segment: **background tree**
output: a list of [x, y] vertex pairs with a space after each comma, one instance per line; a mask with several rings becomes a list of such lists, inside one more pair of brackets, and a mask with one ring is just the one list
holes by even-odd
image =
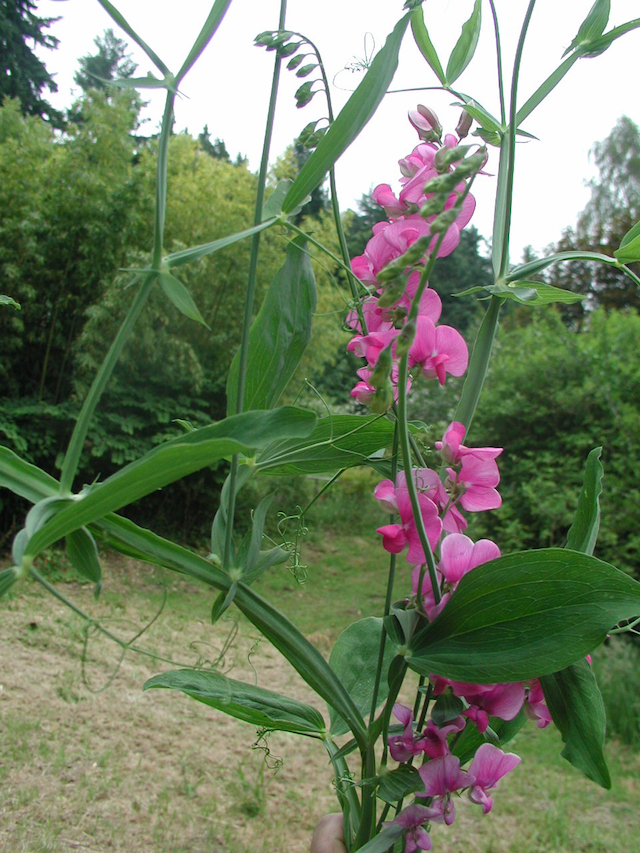
[[128, 46], [126, 42], [115, 35], [112, 29], [107, 29], [102, 37], [98, 36], [93, 40], [98, 50], [96, 54], [88, 54], [78, 60], [79, 69], [74, 73], [74, 80], [82, 89], [85, 93], [91, 89], [104, 89], [110, 81], [120, 78], [127, 78], [132, 76], [138, 67], [128, 52]]
[[[579, 250], [597, 252], [612, 256], [626, 232], [640, 219], [640, 130], [628, 117], [622, 117], [605, 140], [594, 145], [592, 152], [599, 176], [589, 182], [591, 197], [574, 228], [565, 229], [560, 240], [550, 250], [556, 252]], [[607, 309], [618, 308], [631, 308], [640, 312], [640, 294], [635, 284], [612, 266], [580, 261], [554, 265], [547, 275], [547, 280], [554, 285], [584, 294], [588, 297], [586, 301], [563, 308], [563, 315], [568, 322], [582, 322], [586, 313], [599, 305]], [[640, 265], [635, 265], [631, 267], [638, 273]]]
[[8, 98], [16, 98], [19, 102], [24, 115], [39, 116], [45, 118], [58, 128], [63, 126], [63, 116], [42, 97], [42, 91], [57, 92], [57, 86], [52, 76], [27, 42], [54, 50], [60, 40], [44, 32], [57, 18], [40, 18], [33, 12], [37, 5], [29, 0], [0, 0], [0, 54], [2, 58], [0, 69], [0, 105]]

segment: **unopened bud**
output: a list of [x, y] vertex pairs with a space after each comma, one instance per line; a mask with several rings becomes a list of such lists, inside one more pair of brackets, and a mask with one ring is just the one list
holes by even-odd
[[420, 210], [421, 217], [426, 218], [439, 214], [443, 211], [447, 196], [437, 195], [427, 201]]
[[388, 346], [380, 352], [374, 369], [369, 379], [369, 384], [376, 388], [380, 388], [384, 383], [388, 381], [392, 368], [392, 361], [391, 346]]
[[374, 414], [383, 414], [388, 411], [394, 400], [393, 388], [390, 382], [388, 380], [385, 384], [379, 388], [377, 388], [370, 401], [369, 406], [370, 411]]
[[422, 105], [418, 105], [416, 110], [411, 110], [408, 115], [410, 123], [414, 126], [422, 140], [429, 142], [440, 141], [442, 136], [442, 127], [436, 114], [430, 109]]
[[416, 332], [416, 320], [411, 320], [406, 323], [396, 341], [396, 356], [400, 358], [408, 352], [414, 340]]
[[406, 287], [406, 279], [403, 277], [399, 277], [385, 289], [383, 293], [379, 296], [377, 304], [381, 308], [385, 308], [390, 307], [396, 303], [403, 295]]
[[430, 223], [430, 228], [433, 233], [440, 233], [446, 231], [455, 221], [459, 214], [459, 210], [452, 208], [441, 213], [434, 221]]
[[434, 166], [438, 172], [443, 172], [447, 170], [449, 166], [460, 161], [465, 157], [471, 146], [465, 145], [460, 145], [452, 148], [444, 147], [438, 150], [434, 158]]
[[463, 110], [460, 117], [459, 121], [456, 127], [456, 133], [460, 139], [465, 138], [468, 134], [470, 130], [473, 120], [472, 116], [465, 110]]
[[424, 191], [425, 195], [438, 194], [448, 195], [452, 191], [453, 191], [460, 180], [458, 176], [453, 173], [447, 173], [430, 179], [424, 186]]

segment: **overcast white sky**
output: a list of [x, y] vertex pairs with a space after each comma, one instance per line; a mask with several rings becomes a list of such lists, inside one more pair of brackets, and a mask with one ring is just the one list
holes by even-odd
[[[518, 146], [511, 258], [517, 261], [525, 244], [540, 249], [559, 237], [564, 226], [573, 224], [590, 195], [583, 182], [595, 173], [587, 155], [594, 141], [605, 138], [623, 113], [640, 124], [640, 101], [637, 94], [640, 42], [640, 29], [620, 38], [602, 57], [581, 60], [523, 127], [540, 138]], [[251, 45], [256, 34], [277, 27], [280, 0], [235, 0], [208, 49], [182, 84], [183, 97], [176, 106], [176, 127], [197, 134], [207, 124], [212, 136], [223, 138], [231, 155], [248, 154], [250, 169], [258, 168], [273, 56]], [[343, 68], [381, 46], [402, 13], [402, 0], [288, 0], [287, 28], [307, 34], [319, 47], [333, 85], [334, 107], [337, 112], [361, 77]], [[418, 138], [406, 119], [407, 110], [422, 102], [435, 108], [446, 130], [454, 128], [460, 111], [451, 107], [452, 96], [437, 91], [389, 94], [376, 115], [337, 166], [341, 208], [354, 207], [356, 199], [380, 182], [397, 186], [397, 160], [410, 152]], [[78, 57], [94, 51], [93, 39], [114, 24], [96, 0], [37, 0], [37, 14], [47, 17], [63, 16], [49, 31], [60, 39], [59, 51], [42, 54], [49, 70], [55, 74], [60, 93], [50, 99], [57, 107], [71, 103]], [[211, 8], [211, 0], [113, 0], [120, 12], [172, 70], [177, 71]], [[556, 66], [590, 7], [593, 0], [538, 0], [529, 32], [521, 78], [519, 103], [523, 102]], [[476, 58], [455, 85], [498, 115], [493, 33], [487, 4]], [[321, 94], [305, 108], [297, 112], [292, 95], [300, 82], [291, 72], [284, 73], [271, 159], [281, 153], [307, 122], [326, 114]], [[472, 0], [427, 0], [424, 5], [425, 21], [444, 65], [473, 4]], [[400, 66], [391, 89], [432, 86], [437, 82], [407, 33], [401, 53]], [[502, 35], [505, 68], [509, 69], [527, 0], [496, 0]], [[473, 223], [486, 237], [490, 237], [495, 179], [485, 177], [476, 181], [478, 207]], [[639, 0], [613, 0], [609, 29], [639, 15]], [[155, 93], [147, 112], [150, 131], [158, 125], [163, 97]], [[131, 50], [142, 74], [155, 70], [139, 50]], [[495, 154], [487, 169], [498, 168]]]

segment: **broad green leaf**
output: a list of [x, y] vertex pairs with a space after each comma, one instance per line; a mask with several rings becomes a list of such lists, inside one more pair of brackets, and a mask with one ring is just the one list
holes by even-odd
[[455, 680], [479, 683], [524, 681], [564, 669], [600, 645], [610, 629], [620, 621], [633, 618], [640, 614], [640, 584], [616, 568], [593, 557], [568, 550], [552, 548], [511, 554], [482, 565], [464, 577], [443, 612], [415, 636], [411, 643], [407, 664], [422, 675], [436, 674]]
[[91, 487], [73, 501], [72, 505], [60, 511], [30, 539], [26, 554], [33, 556], [69, 533], [143, 497], [152, 492], [235, 453], [250, 455], [271, 442], [277, 436], [303, 437], [312, 431], [316, 421], [315, 416], [310, 412], [292, 407], [284, 407], [267, 412], [251, 412], [229, 418], [212, 425], [180, 436], [155, 448], [143, 457], [126, 466], [103, 482]]
[[[316, 306], [316, 288], [312, 266], [303, 242], [298, 238], [289, 244], [285, 262], [274, 278], [250, 330], [248, 355], [243, 410], [268, 409], [276, 405], [281, 395], [295, 371], [310, 339], [313, 316]], [[227, 410], [229, 414], [236, 412], [239, 365], [239, 353], [236, 353], [230, 368], [227, 381]]]
[[589, 45], [583, 47], [577, 52], [580, 56], [593, 57], [600, 55], [608, 49], [613, 42], [618, 38], [631, 31], [640, 27], [640, 18], [636, 18], [605, 33], [598, 38], [593, 40]]
[[610, 13], [610, 0], [596, 0], [581, 25], [577, 34], [563, 54], [563, 57], [573, 50], [591, 42], [602, 34], [608, 22]]
[[245, 230], [211, 242], [179, 251], [171, 254], [164, 258], [164, 263], [171, 267], [194, 262], [208, 255], [216, 252], [267, 229], [277, 223], [277, 218], [273, 217]]
[[16, 535], [13, 540], [11, 557], [13, 562], [16, 567], [22, 566], [23, 557], [29, 540], [29, 534], [27, 530], [23, 528]]
[[392, 445], [394, 428], [391, 422], [383, 418], [353, 415], [321, 418], [311, 436], [303, 440], [284, 440], [267, 448], [257, 459], [256, 468], [271, 475], [290, 475], [324, 473], [367, 463], [371, 455]]
[[11, 567], [0, 571], [0, 598], [5, 595], [18, 579], [18, 574], [15, 567]]
[[292, 185], [292, 180], [288, 179], [284, 179], [279, 181], [276, 187], [265, 202], [262, 209], [262, 220], [268, 220], [272, 218], [280, 216], [282, 212], [282, 204], [290, 186]]
[[586, 660], [581, 660], [567, 668], [540, 679], [546, 701], [555, 724], [560, 731], [565, 745], [562, 754], [564, 758], [596, 783], [607, 789], [611, 788], [611, 780], [603, 752], [606, 723], [604, 704], [591, 667]]
[[380, 783], [377, 792], [377, 796], [385, 802], [395, 805], [398, 801], [420, 790], [424, 790], [424, 784], [416, 768], [408, 765], [404, 764], [394, 770], [387, 772], [380, 777]]
[[410, 17], [407, 13], [398, 23], [388, 38], [384, 46], [375, 57], [365, 76], [303, 167], [288, 192], [283, 205], [283, 211], [289, 214], [320, 184], [338, 159], [355, 139], [374, 114], [389, 86], [397, 68], [399, 49]]
[[553, 303], [570, 304], [584, 300], [585, 295], [571, 292], [548, 284], [534, 281], [524, 281], [520, 280], [505, 285], [501, 284], [490, 285], [484, 289], [493, 295], [511, 300], [532, 307], [537, 307]]
[[614, 256], [621, 262], [626, 264], [640, 261], [640, 222], [637, 222], [625, 235], [622, 240], [619, 248], [614, 252]]
[[0, 305], [9, 305], [17, 310], [21, 310], [21, 305], [11, 297], [0, 293]]
[[458, 79], [471, 61], [475, 53], [481, 28], [481, 0], [475, 0], [471, 16], [464, 24], [459, 38], [450, 55], [446, 71], [446, 84], [450, 86]]
[[442, 84], [446, 85], [446, 79], [445, 74], [436, 51], [431, 41], [425, 25], [422, 7], [420, 6], [413, 10], [411, 17], [411, 26], [415, 42], [423, 56]]
[[261, 728], [284, 731], [313, 736], [322, 736], [325, 729], [324, 721], [320, 713], [311, 706], [269, 690], [232, 679], [213, 671], [201, 670], [180, 670], [167, 672], [153, 677], [144, 684], [144, 689], [167, 688], [180, 691], [201, 702]]
[[399, 825], [391, 823], [383, 828], [379, 834], [358, 849], [358, 853], [386, 853], [402, 835], [403, 830]]
[[535, 109], [560, 82], [579, 58], [579, 53], [573, 53], [563, 61], [560, 65], [538, 88], [519, 110], [516, 115], [516, 126], [520, 125]]
[[442, 727], [456, 718], [461, 715], [467, 705], [459, 697], [455, 696], [451, 688], [448, 688], [438, 696], [431, 711], [431, 717], [438, 727]]
[[12, 451], [0, 445], [0, 487], [6, 488], [34, 504], [46, 497], [52, 497], [58, 493], [59, 485], [55, 479], [34, 465], [25, 461]]
[[45, 498], [37, 502], [29, 511], [25, 520], [25, 529], [28, 536], [31, 537], [44, 526], [47, 522], [64, 508], [70, 504], [71, 498], [58, 495]]
[[585, 467], [583, 482], [578, 501], [578, 505], [573, 523], [568, 533], [566, 547], [571, 550], [578, 551], [592, 556], [598, 535], [600, 522], [600, 507], [599, 498], [602, 492], [603, 469], [600, 460], [603, 447], [597, 447], [589, 453]]
[[101, 576], [101, 569], [97, 547], [93, 535], [84, 527], [70, 533], [66, 538], [66, 548], [67, 554], [74, 568], [82, 576], [95, 583], [95, 594], [97, 599], [102, 585]]
[[[368, 715], [370, 711], [381, 640], [382, 619], [377, 617], [368, 617], [352, 624], [341, 633], [332, 650], [329, 663], [348, 691], [363, 717]], [[388, 686], [386, 676], [390, 664], [396, 654], [394, 647], [387, 636], [386, 641], [377, 705], [381, 704], [388, 696]], [[348, 732], [348, 726], [334, 710], [330, 708], [330, 732], [334, 737]]]
[[361, 749], [365, 748], [366, 738], [366, 730], [362, 715], [341, 680], [319, 652], [284, 615], [249, 588], [240, 582], [234, 603], [242, 612], [286, 658], [318, 695], [340, 716], [345, 720], [353, 733]]
[[[479, 732], [476, 726], [467, 724], [460, 736], [452, 746], [452, 753], [460, 759], [462, 765], [473, 758], [479, 746], [486, 742], [488, 738]], [[507, 744], [517, 734], [527, 721], [526, 716], [522, 710], [513, 720], [505, 721], [496, 717], [489, 717], [489, 727], [497, 737], [501, 747]]]
[[543, 258], [538, 259], [516, 267], [509, 273], [505, 277], [505, 282], [508, 283], [524, 281], [529, 276], [534, 275], [551, 265], [557, 263], [578, 260], [597, 261], [619, 267], [619, 262], [615, 259], [603, 254], [590, 252], [578, 251], [569, 251], [551, 255]]
[[168, 272], [161, 272], [158, 277], [161, 288], [165, 294], [173, 304], [182, 314], [195, 321], [209, 328], [202, 317], [193, 299], [184, 284]]

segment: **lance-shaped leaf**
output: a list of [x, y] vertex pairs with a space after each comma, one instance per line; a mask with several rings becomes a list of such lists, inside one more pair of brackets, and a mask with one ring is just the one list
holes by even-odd
[[390, 85], [397, 67], [399, 50], [409, 19], [408, 13], [398, 23], [387, 39], [384, 46], [375, 57], [365, 76], [303, 167], [288, 192], [283, 205], [283, 211], [289, 215], [322, 181], [338, 159], [354, 140], [372, 117]]
[[613, 42], [628, 32], [640, 27], [640, 18], [636, 18], [605, 33], [598, 38], [594, 39], [588, 44], [581, 47], [577, 52], [580, 56], [591, 57], [599, 56], [609, 48]]
[[450, 86], [461, 75], [473, 58], [477, 45], [481, 28], [481, 0], [475, 0], [471, 16], [463, 25], [461, 34], [451, 53], [446, 70], [446, 84]]
[[640, 261], [640, 222], [638, 222], [626, 233], [621, 242], [619, 249], [614, 252], [614, 256], [621, 262], [626, 264]]
[[303, 437], [311, 432], [316, 422], [315, 416], [310, 412], [292, 407], [285, 407], [267, 412], [251, 412], [229, 418], [207, 427], [193, 431], [163, 444], [121, 470], [103, 482], [91, 487], [67, 508], [60, 511], [30, 538], [25, 554], [33, 556], [69, 533], [143, 497], [179, 479], [236, 453], [251, 455], [281, 435]]
[[259, 224], [245, 230], [211, 242], [175, 252], [165, 257], [164, 262], [169, 267], [177, 266], [197, 261], [206, 256], [221, 250], [235, 243], [250, 237], [271, 227], [279, 220], [274, 217], [267, 219]]
[[441, 84], [446, 85], [446, 77], [437, 53], [432, 43], [425, 25], [423, 11], [421, 5], [412, 11], [411, 18], [411, 26], [413, 35], [418, 48], [427, 62], [438, 78]]
[[544, 283], [532, 281], [524, 281], [520, 281], [506, 284], [499, 283], [482, 287], [474, 287], [462, 292], [453, 295], [457, 297], [462, 297], [481, 292], [485, 292], [498, 297], [511, 300], [530, 307], [537, 307], [553, 303], [570, 304], [580, 301], [586, 298], [583, 294], [578, 294]]
[[479, 683], [524, 681], [564, 669], [596, 648], [616, 623], [640, 615], [640, 584], [614, 567], [591, 556], [567, 550], [551, 549], [515, 553], [479, 566], [464, 577], [442, 613], [413, 638], [407, 664], [422, 675], [436, 674], [455, 680]]
[[8, 448], [0, 446], [0, 487], [6, 488], [34, 504], [46, 497], [53, 497], [59, 492], [59, 484], [55, 479], [34, 465], [24, 460]]
[[[211, 534], [211, 552], [221, 559], [225, 551], [228, 510], [231, 475], [229, 474], [226, 478], [221, 491], [219, 506], [212, 523]], [[236, 479], [236, 495], [253, 474], [253, 466], [243, 465], [238, 468]], [[232, 566], [236, 564], [235, 544], [231, 538], [230, 544], [231, 550], [229, 561]]]
[[598, 37], [602, 35], [609, 19], [610, 11], [610, 0], [596, 0], [581, 25], [577, 34], [563, 54], [563, 57], [573, 50], [583, 45], [588, 44]]
[[362, 715], [341, 680], [319, 652], [284, 615], [254, 592], [251, 588], [240, 583], [235, 598], [235, 604], [244, 614], [286, 658], [318, 695], [347, 722], [361, 749], [366, 748], [366, 731]]
[[606, 722], [604, 703], [591, 668], [586, 660], [582, 660], [561, 671], [540, 678], [546, 701], [555, 724], [560, 731], [565, 745], [562, 756], [596, 783], [607, 789], [612, 785], [603, 752]]
[[0, 598], [5, 595], [18, 579], [18, 571], [15, 567], [11, 567], [0, 571]]
[[380, 833], [358, 849], [358, 853], [385, 853], [392, 848], [394, 844], [400, 837], [404, 831], [402, 827], [394, 823], [390, 823], [383, 827]]
[[95, 596], [98, 597], [102, 586], [101, 575], [101, 569], [97, 547], [92, 534], [85, 528], [80, 528], [70, 533], [66, 538], [66, 548], [67, 554], [75, 570], [81, 575], [95, 584]]
[[[357, 708], [363, 716], [368, 715], [370, 711], [381, 640], [382, 619], [377, 617], [368, 617], [352, 624], [341, 633], [331, 653], [329, 664], [349, 692]], [[387, 672], [396, 652], [393, 644], [387, 636], [378, 695], [377, 706], [384, 701], [388, 694]], [[333, 736], [344, 734], [350, 729], [334, 709], [330, 709], [330, 731]]]
[[[316, 305], [316, 289], [313, 271], [303, 240], [297, 239], [289, 244], [285, 263], [275, 276], [250, 331], [243, 410], [268, 409], [276, 404], [298, 365], [310, 338], [313, 316]], [[227, 380], [227, 412], [232, 413], [236, 411], [239, 364], [239, 353], [235, 354]]]
[[160, 272], [158, 277], [161, 288], [165, 294], [177, 309], [184, 315], [208, 328], [188, 290], [182, 282], [181, 282], [169, 272]]
[[168, 68], [157, 55], [142, 39], [133, 29], [128, 23], [124, 17], [109, 0], [97, 0], [101, 5], [119, 27], [123, 29], [144, 52], [164, 75], [169, 75], [170, 73]]
[[591, 555], [594, 549], [599, 531], [600, 519], [600, 507], [599, 498], [602, 492], [603, 469], [600, 460], [603, 447], [597, 447], [589, 453], [585, 467], [583, 482], [578, 501], [578, 505], [573, 523], [568, 533], [566, 547], [572, 550]]
[[212, 671], [179, 670], [167, 672], [153, 677], [144, 684], [144, 689], [165, 688], [179, 691], [201, 702], [258, 727], [320, 737], [326, 728], [321, 714], [311, 706], [269, 690], [232, 679]]
[[321, 418], [315, 430], [305, 440], [287, 440], [270, 445], [257, 459], [256, 468], [271, 475], [290, 475], [324, 473], [366, 463], [371, 455], [390, 446], [393, 441], [394, 425], [384, 418], [352, 415]]
[[244, 536], [237, 553], [237, 566], [243, 569], [243, 574], [247, 574], [253, 570], [258, 560], [263, 537], [266, 518], [267, 513], [273, 499], [273, 495], [268, 495], [260, 501], [253, 514], [251, 527]]

